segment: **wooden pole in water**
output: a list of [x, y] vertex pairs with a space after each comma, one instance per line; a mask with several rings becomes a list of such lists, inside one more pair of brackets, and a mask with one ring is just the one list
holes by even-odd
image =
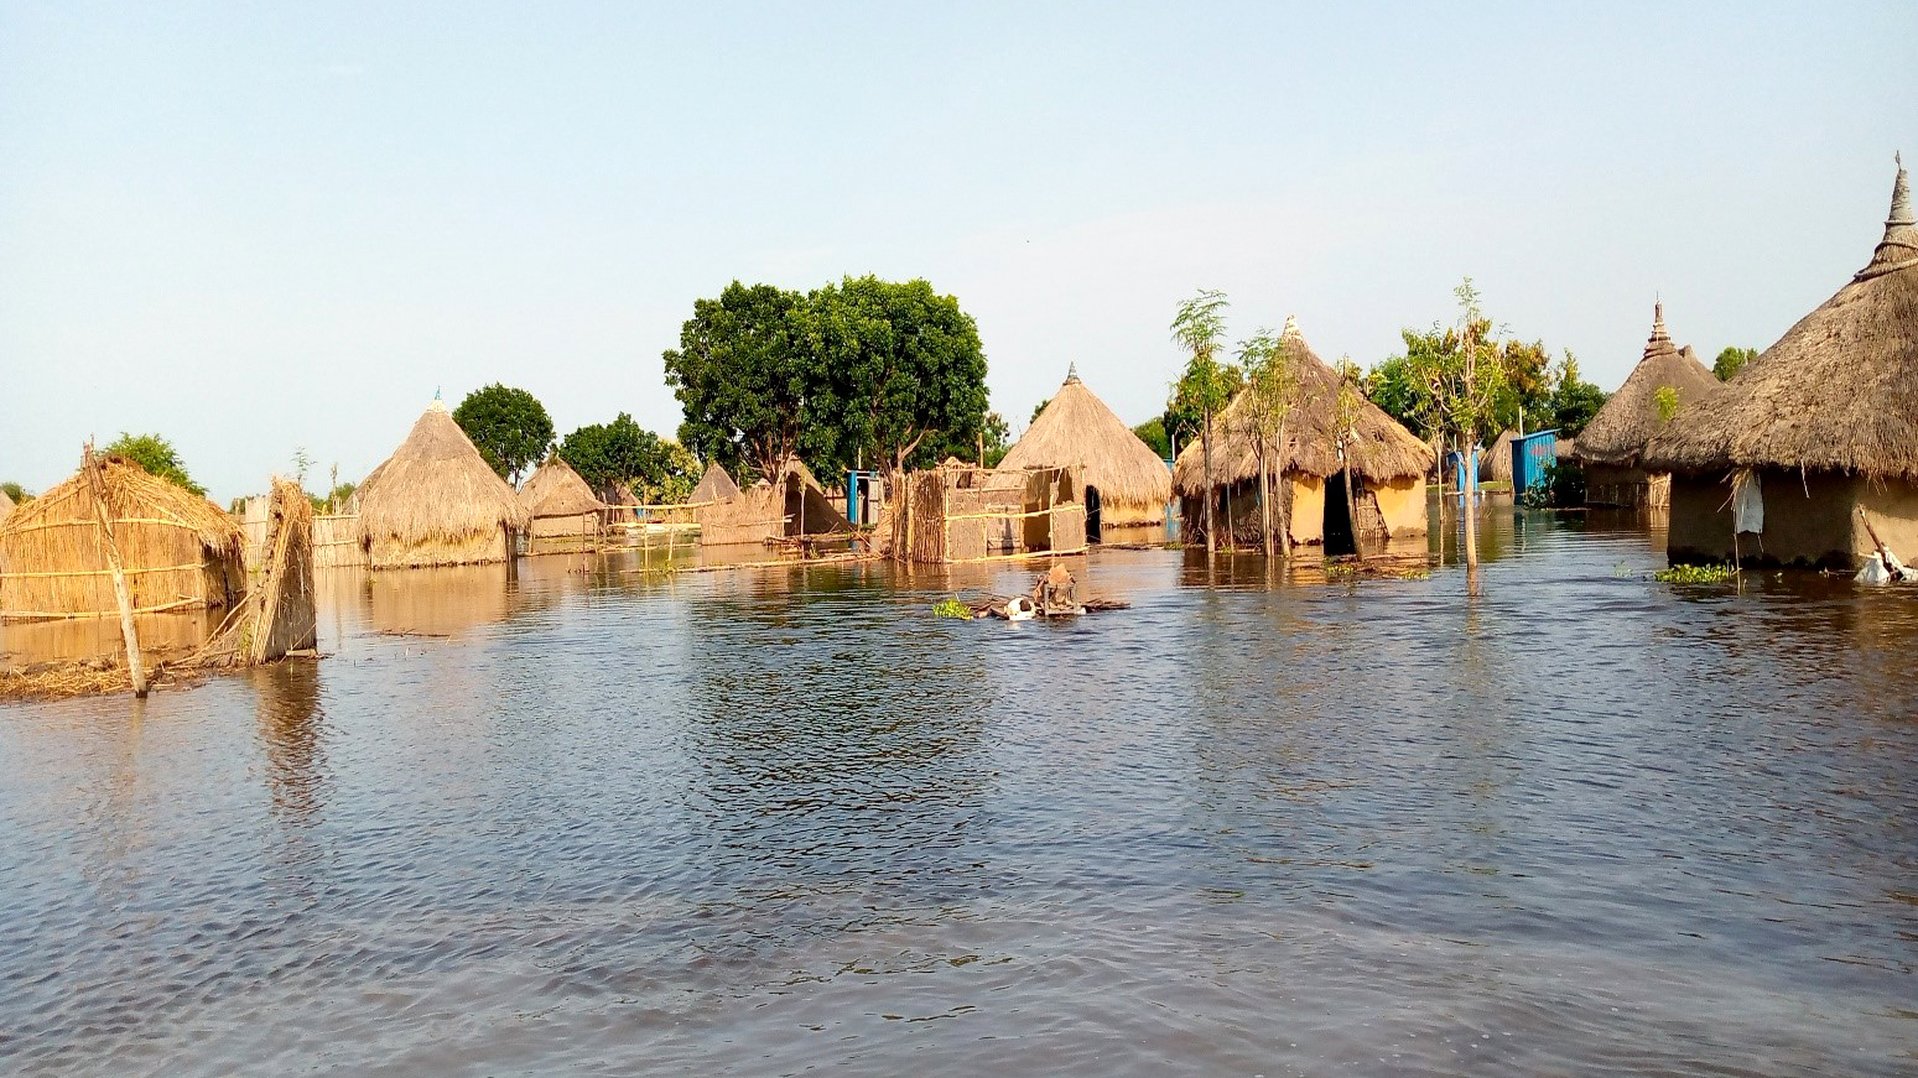
[[119, 552], [111, 531], [103, 474], [89, 441], [83, 453], [83, 469], [87, 476], [96, 521], [115, 592], [132, 687], [136, 698], [146, 698], [149, 688], [146, 678], [132, 613], [133, 607]]

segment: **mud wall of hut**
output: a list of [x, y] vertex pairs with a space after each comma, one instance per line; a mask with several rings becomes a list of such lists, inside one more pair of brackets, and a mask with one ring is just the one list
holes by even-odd
[[1594, 463], [1585, 466], [1586, 484], [1586, 502], [1590, 505], [1626, 508], [1667, 508], [1670, 503], [1671, 477], [1666, 473], [1651, 473], [1637, 467], [1624, 467]]
[[[1740, 534], [1735, 545], [1742, 563], [1855, 568], [1873, 549], [1856, 512], [1864, 506], [1880, 536], [1903, 559], [1907, 550], [1918, 552], [1918, 490], [1903, 481], [1884, 483], [1836, 474], [1764, 469], [1758, 473], [1764, 516], [1762, 535]], [[1731, 486], [1722, 474], [1697, 473], [1672, 476], [1667, 542], [1669, 559], [1677, 563], [1726, 563], [1734, 556]]]
[[513, 538], [510, 530], [503, 527], [490, 532], [472, 533], [458, 537], [441, 537], [422, 543], [407, 543], [388, 536], [372, 536], [367, 543], [367, 564], [374, 569], [416, 568], [496, 563], [507, 561], [513, 552]]

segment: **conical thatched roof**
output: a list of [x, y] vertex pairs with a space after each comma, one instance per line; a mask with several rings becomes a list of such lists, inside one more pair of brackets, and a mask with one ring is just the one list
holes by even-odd
[[716, 460], [708, 466], [690, 497], [690, 502], [696, 505], [718, 503], [740, 494], [740, 489], [727, 471]]
[[426, 409], [396, 452], [370, 473], [359, 488], [361, 529], [368, 536], [386, 536], [405, 544], [452, 540], [498, 532], [502, 525], [524, 530], [530, 518], [514, 490], [493, 471], [438, 399]]
[[1688, 347], [1675, 348], [1667, 331], [1662, 314], [1662, 302], [1656, 302], [1652, 332], [1637, 366], [1574, 441], [1574, 455], [1584, 462], [1630, 467], [1636, 465], [1648, 441], [1668, 424], [1659, 415], [1657, 396], [1659, 389], [1669, 387], [1676, 393], [1681, 413], [1721, 390], [1722, 384]]
[[[150, 523], [162, 528], [182, 527], [196, 534], [201, 545], [215, 554], [239, 556], [243, 532], [231, 516], [202, 496], [152, 474], [135, 463], [116, 456], [99, 457], [109, 516], [117, 522]], [[0, 532], [25, 534], [59, 523], [77, 521], [91, 524], [94, 519], [91, 497], [87, 490], [84, 470], [8, 513]]]
[[1868, 264], [1847, 284], [1750, 363], [1708, 401], [1683, 413], [1650, 442], [1644, 458], [1651, 467], [1684, 471], [1723, 468], [1770, 467], [1832, 471], [1918, 481], [1918, 263], [1918, 222], [1914, 221], [1906, 170], [1899, 164], [1885, 233]]
[[[1315, 355], [1290, 317], [1280, 341], [1287, 348], [1296, 372], [1296, 392], [1275, 474], [1300, 473], [1327, 478], [1340, 470], [1336, 440], [1339, 374]], [[1433, 450], [1369, 400], [1359, 396], [1354, 435], [1346, 449], [1355, 474], [1377, 481], [1426, 475], [1435, 461]], [[1214, 482], [1228, 485], [1259, 475], [1258, 437], [1250, 415], [1250, 397], [1243, 390], [1215, 420], [1212, 451]], [[1174, 471], [1174, 489], [1182, 496], [1195, 495], [1204, 489], [1203, 442], [1195, 438], [1180, 452]]]
[[601, 502], [584, 480], [566, 461], [555, 454], [547, 458], [524, 484], [519, 492], [519, 500], [531, 517], [576, 516], [594, 512], [601, 508]]
[[1483, 482], [1510, 482], [1513, 478], [1513, 461], [1512, 444], [1518, 437], [1516, 430], [1507, 428], [1492, 444], [1484, 449], [1479, 459], [1479, 479]]
[[1085, 484], [1097, 488], [1104, 503], [1163, 506], [1171, 492], [1171, 476], [1163, 460], [1078, 378], [1075, 369], [1000, 463], [998, 471], [1017, 474], [1021, 469], [1078, 466]]

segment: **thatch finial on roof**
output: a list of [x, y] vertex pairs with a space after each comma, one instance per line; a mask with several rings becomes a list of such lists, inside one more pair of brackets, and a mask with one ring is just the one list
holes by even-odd
[[1065, 380], [1065, 384], [1072, 384], [1080, 381], [1076, 371], [1076, 360], [1069, 363], [1068, 374]]
[[1868, 265], [1854, 276], [1854, 280], [1863, 280], [1918, 265], [1918, 218], [1914, 218], [1910, 196], [1908, 176], [1900, 154], [1894, 154], [1897, 168], [1889, 213], [1885, 225], [1885, 234]]
[[1651, 341], [1668, 341], [1670, 338], [1663, 318], [1662, 299], [1655, 301], [1655, 315]]
[[1288, 314], [1281, 333], [1281, 338], [1301, 338], [1302, 334], [1295, 315]]

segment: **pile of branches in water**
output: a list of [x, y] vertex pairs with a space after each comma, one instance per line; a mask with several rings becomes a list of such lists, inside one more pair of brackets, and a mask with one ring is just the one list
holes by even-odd
[[[25, 667], [0, 669], [0, 703], [45, 701], [131, 692], [132, 684], [129, 670], [123, 662], [107, 659], [36, 663]], [[158, 662], [147, 671], [149, 686], [188, 687], [200, 684], [204, 679], [202, 671], [191, 664]]]

